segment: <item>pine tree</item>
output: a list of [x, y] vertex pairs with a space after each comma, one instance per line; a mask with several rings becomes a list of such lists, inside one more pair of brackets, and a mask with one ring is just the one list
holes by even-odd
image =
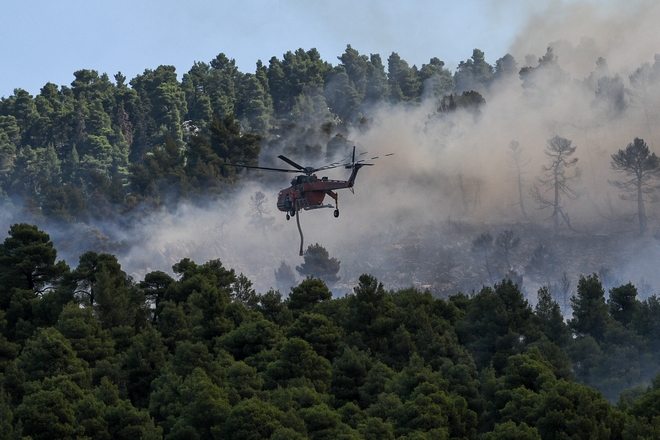
[[335, 258], [330, 258], [327, 250], [318, 243], [309, 246], [304, 254], [304, 261], [301, 265], [296, 267], [296, 271], [301, 275], [305, 277], [312, 276], [319, 278], [330, 285], [334, 284], [341, 279], [337, 274], [340, 269], [340, 261]]
[[625, 150], [620, 150], [612, 156], [611, 166], [614, 171], [624, 174], [625, 178], [608, 182], [622, 191], [621, 198], [625, 200], [637, 201], [637, 215], [639, 223], [639, 234], [644, 235], [647, 231], [647, 220], [645, 204], [645, 200], [657, 201], [657, 182], [660, 178], [660, 158], [650, 151], [645, 142], [639, 138], [635, 138], [633, 142], [628, 145]]

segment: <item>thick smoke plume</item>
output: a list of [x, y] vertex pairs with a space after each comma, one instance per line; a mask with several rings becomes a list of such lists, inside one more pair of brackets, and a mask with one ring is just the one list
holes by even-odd
[[623, 3], [618, 1], [592, 2], [581, 1], [575, 2], [563, 2], [551, 1], [547, 3], [544, 9], [536, 11], [528, 20], [526, 25], [513, 43], [510, 52], [520, 63], [529, 54], [542, 55], [549, 43], [561, 47], [560, 60], [562, 67], [578, 78], [586, 77], [593, 69], [595, 60], [599, 57], [605, 58], [613, 72], [628, 72], [637, 68], [641, 63], [653, 60], [653, 55], [658, 52], [658, 41], [655, 27], [660, 17], [660, 5], [652, 1], [642, 0]]

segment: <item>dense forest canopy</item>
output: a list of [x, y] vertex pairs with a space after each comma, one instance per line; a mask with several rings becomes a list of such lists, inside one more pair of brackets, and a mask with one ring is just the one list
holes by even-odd
[[376, 439], [447, 438], [611, 439], [650, 438], [658, 433], [660, 378], [655, 367], [660, 359], [660, 302], [656, 296], [640, 302], [636, 287], [630, 283], [610, 289], [608, 301], [598, 274], [582, 276], [572, 298], [573, 318], [567, 322], [546, 287], [539, 289], [537, 306], [532, 307], [514, 282], [506, 279], [469, 296], [461, 293], [442, 299], [415, 288], [388, 290], [374, 276], [362, 275], [350, 294], [335, 298], [322, 280], [311, 276], [290, 289], [287, 299], [277, 289], [257, 294], [248, 278], [214, 260], [201, 264], [185, 258], [172, 267], [173, 276], [154, 270], [137, 282], [125, 273], [114, 255], [90, 251], [81, 255], [75, 270], [60, 260], [49, 236], [34, 225], [13, 224], [0, 249], [0, 438], [62, 439], [67, 438], [168, 438]]

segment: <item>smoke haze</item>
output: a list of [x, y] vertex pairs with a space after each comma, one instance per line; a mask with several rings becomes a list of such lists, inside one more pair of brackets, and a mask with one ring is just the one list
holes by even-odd
[[[549, 278], [556, 279], [565, 270], [576, 285], [577, 275], [610, 269], [616, 281], [660, 285], [656, 270], [660, 247], [652, 237], [636, 238], [635, 203], [620, 201], [618, 190], [607, 182], [617, 177], [610, 167], [611, 156], [637, 137], [643, 138], [654, 152], [658, 153], [658, 131], [644, 121], [643, 110], [630, 92], [624, 98], [629, 108], [618, 114], [609, 101], [597, 101], [598, 78], [619, 76], [630, 91], [629, 75], [644, 63], [652, 64], [659, 45], [655, 25], [660, 19], [660, 5], [650, 2], [594, 4], [550, 2], [545, 10], [533, 13], [509, 50], [520, 67], [534, 67], [551, 46], [563, 74], [539, 70], [525, 87], [517, 73], [492, 84], [488, 90], [480, 90], [486, 101], [478, 114], [464, 110], [439, 114], [436, 100], [417, 106], [384, 106], [372, 110], [373, 118], [368, 129], [349, 133], [348, 140], [373, 156], [395, 153], [393, 157], [381, 158], [359, 172], [354, 193], [339, 191], [340, 218], [335, 219], [330, 208], [302, 213], [300, 218], [306, 245], [319, 243], [341, 262], [340, 281], [332, 290], [337, 295], [350, 291], [361, 273], [372, 273], [390, 288], [410, 287], [429, 288], [434, 294], [445, 295], [469, 291], [498, 280], [485, 275], [482, 263], [471, 250], [473, 238], [486, 231], [495, 236], [505, 229], [512, 229], [523, 244], [511, 253], [512, 267], [522, 275], [536, 245], [550, 245], [559, 263]], [[225, 266], [249, 276], [259, 293], [276, 286], [274, 272], [283, 260], [293, 268], [304, 260], [297, 255], [300, 240], [294, 219], [287, 222], [275, 206], [277, 192], [288, 185], [289, 176], [264, 175], [261, 179], [246, 178], [244, 186], [227, 199], [202, 208], [183, 203], [174, 210], [158, 212], [123, 230], [100, 224], [99, 229], [122, 245], [117, 253], [125, 270], [139, 279], [152, 270], [170, 271], [172, 265], [186, 256], [199, 263], [218, 258]], [[564, 205], [575, 231], [563, 227], [557, 237], [551, 230], [548, 211], [538, 211], [528, 191], [548, 160], [544, 153], [547, 140], [556, 135], [572, 140], [582, 177], [575, 187], [581, 197]], [[524, 221], [518, 201], [517, 180], [509, 153], [510, 142], [518, 141], [527, 163], [523, 166], [524, 202], [531, 221]], [[273, 224], [266, 228], [251, 223], [250, 197], [259, 191], [266, 195]], [[647, 205], [650, 230], [658, 229], [657, 203]], [[526, 293], [532, 296], [541, 281], [525, 274]], [[337, 169], [318, 174], [337, 179], [347, 179], [347, 170]], [[660, 103], [660, 90], [654, 90], [651, 102]], [[606, 69], [596, 69], [600, 57], [607, 61]], [[490, 62], [506, 54], [486, 54]], [[282, 152], [264, 151], [270, 158]]]
[[529, 54], [542, 55], [548, 45], [560, 43], [563, 50], [557, 53], [560, 57], [559, 61], [562, 67], [578, 78], [586, 77], [593, 68], [598, 57], [604, 57], [613, 71], [628, 71], [636, 68], [642, 63], [652, 61], [654, 54], [658, 52], [657, 45], [658, 41], [655, 25], [660, 17], [660, 5], [652, 1], [641, 0], [623, 3], [615, 1], [593, 3], [589, 2], [578, 2], [566, 3], [553, 1], [548, 3], [544, 9], [531, 15], [510, 49], [510, 53], [520, 62]]

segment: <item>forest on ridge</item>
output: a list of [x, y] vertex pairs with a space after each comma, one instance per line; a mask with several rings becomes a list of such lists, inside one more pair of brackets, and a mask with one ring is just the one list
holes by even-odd
[[[240, 73], [233, 60], [221, 53], [209, 63], [196, 62], [179, 82], [174, 66], [159, 66], [129, 80], [119, 72], [112, 81], [107, 74], [85, 69], [76, 71], [71, 86], [44, 85], [37, 97], [17, 88], [12, 96], [0, 98], [0, 186], [5, 204], [32, 220], [64, 223], [125, 222], [129, 219], [185, 200], [203, 204], [210, 199], [227, 196], [241, 179], [240, 170], [222, 165], [232, 163], [256, 164], [258, 159], [273, 161], [276, 153], [284, 153], [302, 161], [318, 161], [348, 154], [354, 143], [348, 136], [369, 130], [382, 107], [431, 107], [429, 116], [439, 122], [463, 111], [477, 118], [487, 105], [486, 99], [509, 81], [518, 81], [520, 89], [534, 103], [548, 86], [560, 93], [562, 84], [577, 84], [561, 67], [552, 47], [531, 66], [522, 66], [508, 53], [491, 66], [478, 48], [452, 74], [437, 57], [420, 67], [410, 65], [393, 52], [385, 63], [378, 54], [362, 55], [349, 45], [336, 66], [324, 61], [316, 50], [288, 52], [280, 59], [272, 57], [267, 66], [258, 61], [255, 73]], [[660, 84], [660, 59], [657, 55], [654, 62], [641, 65], [630, 77], [628, 87], [619, 74], [611, 74], [604, 59], [595, 60], [595, 69], [579, 86], [592, 90], [591, 112], [612, 124], [641, 109], [640, 131], [619, 146], [622, 151], [636, 136], [653, 147], [652, 125], [657, 122]], [[524, 147], [512, 141], [512, 154], [521, 155]], [[470, 185], [465, 175], [461, 191]], [[466, 210], [472, 201], [463, 200]]]
[[[30, 213], [53, 221], [76, 222], [110, 218], [187, 199], [201, 200], [227, 193], [236, 179], [237, 170], [222, 165], [228, 163], [255, 164], [261, 149], [278, 149], [296, 157], [308, 155], [316, 158], [348, 148], [348, 128], [368, 123], [369, 116], [361, 109], [383, 102], [420, 102], [425, 92], [441, 98], [456, 90], [456, 80], [463, 89], [473, 81], [455, 79], [437, 57], [418, 70], [394, 54], [388, 60], [388, 74], [379, 55], [365, 57], [349, 46], [336, 67], [323, 60], [315, 49], [287, 52], [281, 61], [274, 56], [266, 67], [259, 61], [255, 73], [241, 73], [232, 60], [221, 54], [209, 63], [197, 62], [179, 81], [174, 66], [161, 66], [129, 80], [118, 72], [112, 81], [107, 74], [85, 69], [75, 72], [71, 87], [47, 83], [36, 98], [20, 88], [0, 101], [0, 156], [2, 172], [0, 184], [4, 195], [13, 202], [21, 201]], [[463, 76], [473, 77], [472, 71], [489, 71], [474, 79], [484, 82], [503, 74], [501, 69], [493, 73], [480, 51], [475, 51], [475, 61], [470, 60]], [[479, 105], [482, 100], [475, 92], [456, 99], [465, 106]]]

